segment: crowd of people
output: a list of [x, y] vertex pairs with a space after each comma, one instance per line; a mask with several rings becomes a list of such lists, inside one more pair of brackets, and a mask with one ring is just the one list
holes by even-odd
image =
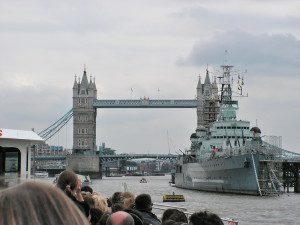
[[81, 183], [76, 174], [72, 171], [66, 170], [60, 174], [56, 186], [38, 182], [29, 181], [14, 187], [6, 189], [0, 192], [0, 225], [97, 225], [222, 225], [223, 223], [219, 216], [213, 213], [206, 211], [202, 211], [194, 213], [188, 218], [185, 213], [177, 209], [171, 208], [165, 210], [160, 220], [152, 211], [153, 204], [150, 194], [141, 194], [137, 196], [130, 192], [115, 192], [109, 199], [96, 192], [89, 186], [81, 187]]

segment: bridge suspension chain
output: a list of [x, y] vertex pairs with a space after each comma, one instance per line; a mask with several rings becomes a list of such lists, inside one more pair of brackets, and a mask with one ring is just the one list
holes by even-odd
[[73, 114], [73, 109], [71, 109], [63, 116], [55, 122], [50, 126], [39, 133], [39, 137], [40, 135], [45, 141], [49, 139], [59, 131], [64, 125], [68, 123], [68, 121], [72, 118]]

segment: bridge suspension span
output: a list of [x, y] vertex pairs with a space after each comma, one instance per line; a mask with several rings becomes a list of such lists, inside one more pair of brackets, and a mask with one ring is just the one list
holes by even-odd
[[73, 109], [71, 109], [64, 115], [55, 122], [50, 126], [39, 133], [39, 137], [40, 135], [46, 142], [49, 139], [59, 131], [63, 127], [64, 127], [72, 117], [73, 115]]

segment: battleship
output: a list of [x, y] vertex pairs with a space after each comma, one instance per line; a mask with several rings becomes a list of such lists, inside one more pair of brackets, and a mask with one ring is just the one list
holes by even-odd
[[[219, 77], [215, 78], [214, 83], [207, 88], [204, 86], [210, 82], [208, 69], [206, 74], [205, 83], [201, 84], [201, 77], [197, 86], [198, 114], [197, 131], [190, 136], [191, 143], [191, 147], [181, 155], [176, 166], [175, 179], [175, 187], [215, 192], [257, 195], [281, 194], [283, 190], [282, 171], [282, 160], [286, 155], [295, 153], [287, 151], [263, 141], [260, 128], [256, 126], [250, 128], [250, 121], [242, 120], [237, 119], [238, 102], [235, 97], [240, 96], [245, 96], [243, 92], [244, 78], [239, 74], [234, 72], [231, 65], [222, 65]], [[233, 84], [233, 75], [238, 84], [236, 89]]]

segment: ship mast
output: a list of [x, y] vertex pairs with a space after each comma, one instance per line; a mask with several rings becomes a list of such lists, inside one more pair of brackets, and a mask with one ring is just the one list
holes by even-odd
[[231, 65], [224, 64], [226, 65], [221, 65], [222, 70], [222, 74], [219, 78], [219, 82], [221, 85], [220, 111], [218, 119], [224, 121], [228, 121], [236, 119], [236, 111], [238, 108], [238, 101], [234, 100], [232, 100], [232, 84], [231, 69], [234, 67]]
[[228, 65], [221, 65], [221, 67], [223, 71], [222, 75], [219, 80], [221, 85], [221, 100], [220, 98], [221, 104], [224, 100], [227, 101], [231, 101], [232, 99], [231, 79], [231, 74], [230, 76], [231, 69], [234, 66]]

